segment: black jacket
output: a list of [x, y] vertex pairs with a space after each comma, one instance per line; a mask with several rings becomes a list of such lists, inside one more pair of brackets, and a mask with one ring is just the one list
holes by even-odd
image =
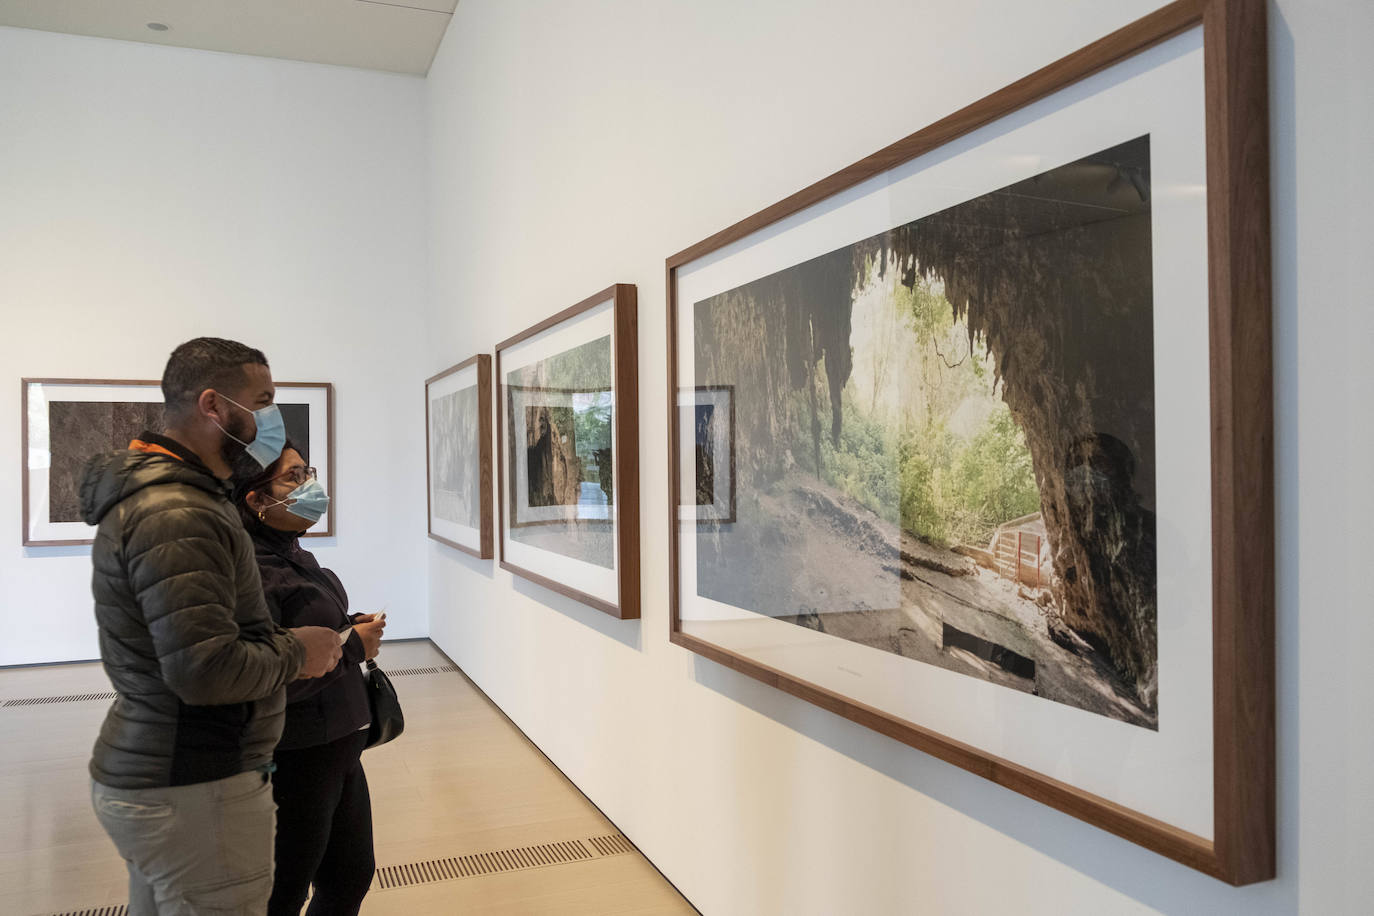
[[[347, 592], [334, 572], [320, 566], [311, 552], [302, 548], [295, 534], [280, 532], [251, 518], [245, 523], [253, 542], [268, 607], [275, 621], [284, 627], [321, 626], [340, 631], [350, 626]], [[323, 677], [299, 681], [288, 686], [285, 724], [278, 748], [289, 750], [326, 744], [354, 733], [370, 723], [370, 711], [361, 664], [364, 660], [364, 647], [355, 631], [342, 646], [342, 658], [337, 666]]]
[[273, 623], [265, 602], [251, 542], [228, 498], [226, 488], [191, 452], [172, 440], [144, 433], [145, 447], [93, 457], [88, 463], [81, 489], [81, 510], [87, 523], [98, 526], [92, 551], [92, 586], [102, 662], [117, 692], [95, 744], [89, 772], [98, 783], [117, 788], [149, 788], [190, 784], [225, 778], [269, 763], [282, 728], [286, 684], [296, 676], [305, 657], [302, 643]]

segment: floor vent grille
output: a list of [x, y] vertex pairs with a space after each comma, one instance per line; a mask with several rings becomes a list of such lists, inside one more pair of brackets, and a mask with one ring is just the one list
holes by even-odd
[[127, 916], [128, 910], [127, 905], [121, 904], [102, 907], [92, 908], [70, 911], [58, 914], [54, 914], [54, 916]]
[[622, 835], [615, 834], [576, 841], [567, 841], [457, 856], [378, 868], [374, 886], [382, 890], [566, 864], [633, 852], [635, 848]]
[[417, 675], [428, 675], [446, 673], [455, 673], [459, 671], [458, 667], [451, 665], [393, 669], [389, 668], [384, 669], [389, 677], [397, 677]]
[[[111, 700], [116, 698], [117, 694], [113, 691], [108, 692], [96, 692], [72, 695], [22, 698], [6, 700], [2, 705], [6, 707], [17, 707], [100, 700]], [[93, 910], [89, 911], [79, 911], [83, 914], [87, 912], [104, 914], [103, 910]]]
[[614, 834], [591, 838], [587, 841], [594, 847], [601, 856], [611, 856], [630, 853], [635, 851], [634, 847], [623, 835]]

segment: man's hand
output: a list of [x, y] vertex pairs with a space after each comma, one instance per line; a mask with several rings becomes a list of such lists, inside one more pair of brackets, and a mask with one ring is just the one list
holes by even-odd
[[332, 670], [341, 658], [341, 648], [338, 633], [326, 627], [306, 626], [289, 630], [305, 646], [305, 659], [297, 676], [298, 679], [320, 677]]
[[358, 621], [353, 628], [361, 640], [364, 648], [365, 659], [372, 659], [377, 656], [386, 623], [384, 618], [379, 620], [377, 614], [368, 614], [357, 617]]

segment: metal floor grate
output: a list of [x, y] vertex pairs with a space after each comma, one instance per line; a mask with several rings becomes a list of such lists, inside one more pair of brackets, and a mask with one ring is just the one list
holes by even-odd
[[455, 673], [459, 671], [459, 667], [452, 665], [392, 669], [388, 668], [384, 669], [387, 675], [391, 677], [448, 673]]
[[[30, 706], [98, 700], [111, 700], [116, 698], [117, 694], [112, 691], [70, 695], [9, 699], [0, 704], [4, 707]], [[99, 910], [92, 910], [91, 913], [104, 913]], [[79, 911], [83, 913], [88, 911]]]
[[108, 906], [69, 911], [57, 914], [53, 916], [127, 916], [128, 909], [126, 904]]
[[377, 869], [374, 886], [382, 890], [572, 863], [633, 852], [636, 848], [622, 835], [615, 834], [587, 839], [544, 844], [381, 867]]
[[617, 834], [603, 836], [590, 838], [588, 842], [598, 851], [601, 856], [611, 856], [635, 852], [635, 848], [623, 835]]

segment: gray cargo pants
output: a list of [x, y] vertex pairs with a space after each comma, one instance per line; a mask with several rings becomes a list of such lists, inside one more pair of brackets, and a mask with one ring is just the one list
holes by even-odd
[[125, 860], [129, 875], [129, 916], [204, 916], [208, 914], [238, 914], [260, 916], [265, 912], [273, 884], [275, 807], [270, 779], [265, 772], [251, 771], [224, 779], [191, 785], [148, 789], [117, 789], [92, 781], [92, 801], [98, 819]]

